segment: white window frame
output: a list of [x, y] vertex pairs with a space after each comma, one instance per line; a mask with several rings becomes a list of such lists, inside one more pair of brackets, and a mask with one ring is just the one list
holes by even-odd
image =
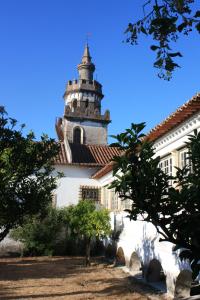
[[189, 159], [188, 158], [188, 150], [189, 152], [188, 148], [184, 148], [184, 149], [179, 150], [179, 168], [182, 169], [187, 165], [188, 167], [189, 165], [190, 171], [188, 172], [192, 172], [192, 165]]

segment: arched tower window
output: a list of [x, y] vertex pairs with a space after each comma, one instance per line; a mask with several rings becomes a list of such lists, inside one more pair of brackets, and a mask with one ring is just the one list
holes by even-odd
[[89, 100], [87, 98], [85, 102], [85, 107], [87, 108], [89, 105]]
[[73, 142], [76, 144], [81, 144], [81, 129], [78, 127], [77, 126], [74, 130], [73, 135]]
[[75, 111], [77, 107], [77, 99], [74, 99], [72, 103], [72, 110]]

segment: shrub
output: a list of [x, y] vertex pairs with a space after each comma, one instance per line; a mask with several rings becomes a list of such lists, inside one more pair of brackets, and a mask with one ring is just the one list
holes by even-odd
[[19, 227], [12, 231], [11, 235], [14, 239], [19, 240], [24, 243], [24, 255], [29, 255], [33, 256], [38, 255], [53, 255], [57, 254], [58, 250], [60, 250], [60, 246], [65, 247], [65, 243], [66, 235], [65, 231], [63, 227], [63, 220], [62, 215], [63, 211], [61, 210], [50, 207], [47, 211], [47, 214], [42, 219], [41, 215], [37, 215], [31, 218], [27, 219], [23, 226]]

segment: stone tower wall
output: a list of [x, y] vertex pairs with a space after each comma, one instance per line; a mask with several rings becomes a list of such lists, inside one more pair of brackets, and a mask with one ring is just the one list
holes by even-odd
[[73, 132], [76, 127], [80, 127], [82, 129], [83, 133], [83, 143], [86, 144], [90, 144], [107, 145], [107, 124], [102, 124], [97, 122], [91, 121], [74, 121], [66, 120], [65, 118], [64, 131], [64, 136], [67, 137], [67, 138], [69, 142], [73, 142]]

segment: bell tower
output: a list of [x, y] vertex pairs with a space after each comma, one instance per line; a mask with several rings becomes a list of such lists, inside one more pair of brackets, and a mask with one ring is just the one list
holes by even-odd
[[93, 74], [95, 70], [95, 66], [92, 62], [92, 58], [91, 58], [88, 44], [86, 44], [81, 61], [77, 68], [79, 74], [79, 78], [75, 80], [69, 80], [66, 86], [66, 89], [63, 97], [65, 102], [64, 109], [64, 114], [62, 118], [58, 118], [56, 122], [56, 127], [58, 138], [62, 141], [66, 141], [70, 144], [71, 143], [76, 144], [107, 145], [107, 127], [110, 122], [110, 114], [108, 110], [103, 114], [101, 112], [101, 102], [104, 96], [102, 92], [102, 85], [97, 81], [93, 79]]

